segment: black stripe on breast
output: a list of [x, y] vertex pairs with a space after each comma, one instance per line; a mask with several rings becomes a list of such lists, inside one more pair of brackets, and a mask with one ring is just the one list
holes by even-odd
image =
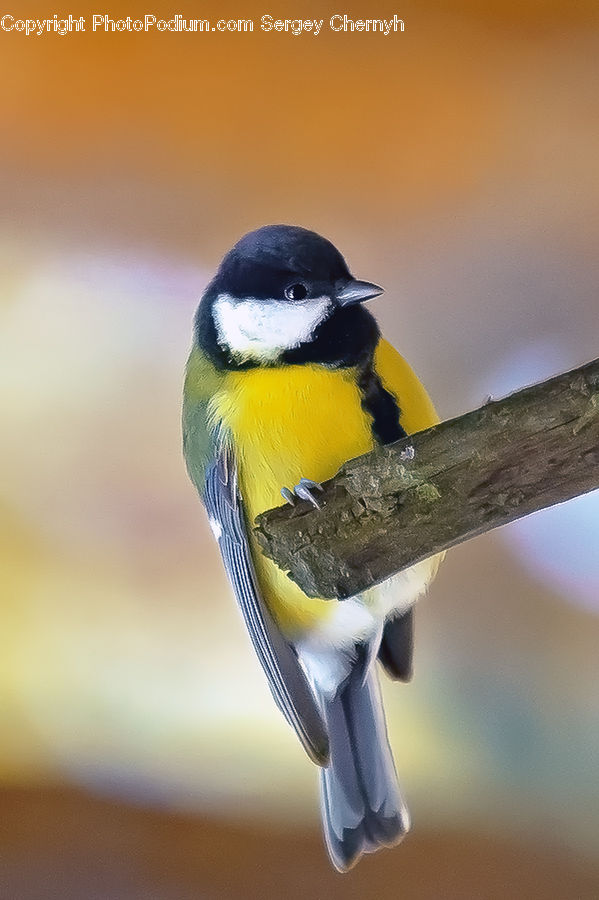
[[357, 383], [361, 394], [361, 404], [363, 409], [372, 419], [371, 429], [376, 442], [383, 444], [388, 444], [405, 437], [407, 433], [400, 424], [401, 411], [396, 399], [390, 392], [385, 389], [379, 376], [375, 371], [372, 356], [358, 371]]

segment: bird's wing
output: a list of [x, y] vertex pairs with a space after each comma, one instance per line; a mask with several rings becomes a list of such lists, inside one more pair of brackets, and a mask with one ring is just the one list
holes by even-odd
[[261, 596], [254, 569], [247, 535], [242, 502], [237, 486], [235, 462], [231, 450], [221, 445], [215, 461], [207, 470], [203, 499], [219, 545], [226, 571], [258, 657], [267, 677], [274, 699], [287, 720], [292, 725], [309, 756], [319, 765], [327, 765], [329, 749], [327, 732], [319, 709], [293, 648], [284, 638], [269, 612]]
[[219, 546], [227, 573], [255, 649], [277, 704], [294, 729], [310, 757], [320, 765], [327, 765], [329, 750], [328, 735], [318, 706], [293, 648], [284, 638], [261, 597], [252, 560], [242, 500], [238, 489], [235, 460], [230, 448], [209, 425], [210, 398], [219, 390], [222, 377], [197, 348], [192, 351], [187, 367], [183, 409], [183, 450], [188, 471], [207, 509]]
[[412, 676], [413, 657], [414, 612], [411, 608], [401, 616], [388, 620], [384, 627], [382, 640], [378, 652], [378, 658], [386, 672], [391, 678], [405, 682], [410, 681]]

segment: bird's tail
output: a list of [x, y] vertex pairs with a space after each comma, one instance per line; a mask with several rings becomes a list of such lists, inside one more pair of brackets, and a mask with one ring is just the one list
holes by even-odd
[[390, 847], [399, 842], [409, 829], [409, 814], [402, 797], [388, 740], [378, 678], [375, 668], [358, 663], [333, 698], [322, 695], [321, 700], [330, 740], [330, 764], [321, 771], [321, 802], [324, 830], [329, 853], [336, 868], [343, 872], [349, 870], [363, 853], [373, 852], [380, 847]]

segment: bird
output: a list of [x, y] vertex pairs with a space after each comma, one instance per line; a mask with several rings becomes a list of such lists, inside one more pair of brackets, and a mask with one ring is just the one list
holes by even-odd
[[310, 757], [320, 768], [320, 801], [325, 841], [333, 866], [342, 873], [352, 868], [363, 854], [399, 843], [411, 826], [390, 747], [380, 691], [379, 666], [394, 680], [409, 681], [412, 675], [414, 604], [435, 578], [441, 555], [419, 562], [380, 585], [348, 599], [309, 597], [261, 551], [253, 533], [256, 516], [270, 508], [303, 500], [319, 508], [322, 482], [332, 478], [346, 461], [435, 424], [440, 421], [428, 393], [407, 362], [382, 335], [376, 319], [364, 304], [383, 293], [383, 287], [353, 277], [341, 252], [327, 239], [299, 225], [265, 225], [243, 236], [225, 256], [203, 294], [194, 319], [192, 346], [185, 373], [183, 405], [183, 451], [188, 472], [205, 506], [229, 581], [276, 703]]

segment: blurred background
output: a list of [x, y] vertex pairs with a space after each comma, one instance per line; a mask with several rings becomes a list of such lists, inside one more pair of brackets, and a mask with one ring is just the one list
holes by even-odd
[[[599, 898], [599, 496], [594, 493], [453, 549], [418, 613], [415, 680], [386, 690], [391, 739], [413, 817], [413, 831], [402, 847], [367, 859], [343, 879], [330, 869], [319, 833], [316, 772], [276, 710], [242, 628], [199, 503], [185, 473], [180, 450], [180, 391], [195, 304], [223, 253], [247, 230], [269, 222], [302, 223], [338, 244], [355, 274], [388, 288], [373, 307], [388, 337], [415, 366], [445, 418], [599, 355], [599, 178], [599, 8], [594, 0], [436, 0], [407, 0], [399, 7], [279, 5], [270, 10], [247, 1], [242, 6], [137, 4], [100, 10], [111, 15], [325, 18], [322, 34], [83, 34], [31, 36], [0, 32], [2, 139], [0, 143], [0, 532], [0, 895], [11, 900], [176, 900], [248, 897]], [[403, 17], [404, 34], [333, 34], [325, 25], [331, 14]], [[33, 4], [14, 16], [49, 17], [57, 10]], [[57, 13], [90, 16], [98, 10], [82, 5]]]

